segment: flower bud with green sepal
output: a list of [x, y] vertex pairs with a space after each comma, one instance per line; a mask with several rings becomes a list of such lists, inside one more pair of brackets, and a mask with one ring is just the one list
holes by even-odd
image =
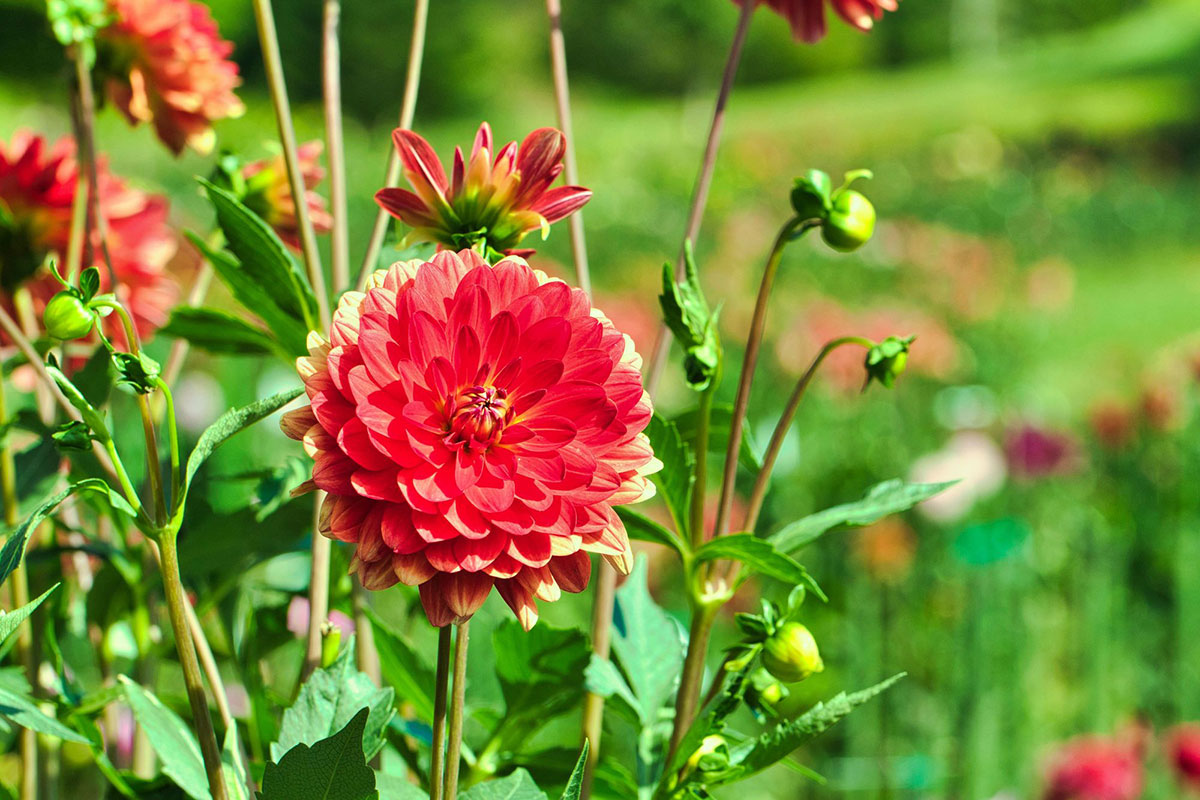
[[910, 346], [916, 337], [910, 336], [903, 338], [892, 336], [869, 348], [864, 364], [867, 374], [867, 385], [874, 379], [889, 389], [893, 386], [897, 377], [903, 372], [906, 366]]
[[822, 227], [822, 237], [830, 247], [840, 252], [849, 252], [857, 249], [867, 242], [873, 234], [876, 218], [876, 212], [871, 202], [861, 193], [849, 188], [852, 183], [860, 178], [871, 179], [872, 173], [868, 170], [857, 170], [846, 173], [843, 185], [832, 193], [828, 214]]
[[778, 717], [776, 709], [779, 703], [789, 695], [788, 689], [776, 678], [765, 669], [759, 667], [751, 674], [745, 695], [746, 703], [758, 719]]
[[690, 241], [685, 244], [685, 275], [683, 283], [676, 281], [670, 264], [663, 264], [663, 291], [659, 298], [665, 322], [684, 350], [686, 379], [694, 391], [706, 391], [718, 376], [721, 362], [721, 346], [717, 329], [718, 310], [710, 311], [699, 282], [697, 269]]
[[820, 170], [809, 170], [804, 177], [795, 179], [794, 186], [791, 193], [791, 204], [798, 218], [802, 220], [816, 219], [825, 220], [831, 209], [832, 182], [828, 174]]
[[701, 775], [723, 771], [729, 767], [730, 757], [727, 740], [722, 736], [714, 734], [705, 737], [697, 749], [688, 758], [685, 769], [686, 773], [697, 773]]
[[76, 290], [68, 289], [53, 296], [46, 306], [43, 313], [43, 322], [47, 333], [53, 338], [66, 341], [85, 337], [90, 334], [96, 323], [96, 314], [88, 307], [86, 302]]
[[816, 640], [806, 626], [797, 622], [787, 622], [763, 644], [763, 664], [771, 675], [786, 683], [796, 683], [804, 680], [814, 673], [823, 671], [824, 667]]

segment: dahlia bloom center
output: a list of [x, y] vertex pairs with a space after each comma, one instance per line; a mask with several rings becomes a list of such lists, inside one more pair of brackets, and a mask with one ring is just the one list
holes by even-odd
[[451, 450], [465, 450], [472, 453], [483, 453], [500, 443], [502, 431], [513, 415], [506, 389], [477, 384], [462, 389], [453, 397], [447, 407], [447, 435], [445, 441]]

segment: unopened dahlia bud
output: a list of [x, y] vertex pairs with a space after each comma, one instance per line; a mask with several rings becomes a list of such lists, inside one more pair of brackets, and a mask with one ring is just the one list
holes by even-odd
[[905, 370], [910, 345], [915, 339], [914, 335], [903, 338], [891, 336], [869, 349], [864, 364], [868, 377], [868, 383], [874, 379], [890, 389], [893, 385], [896, 379]]
[[813, 219], [824, 219], [830, 210], [832, 184], [828, 174], [820, 170], [809, 170], [804, 177], [796, 179], [791, 194], [791, 204], [798, 218], [802, 220]]
[[876, 219], [876, 212], [870, 201], [862, 194], [854, 190], [844, 189], [833, 196], [828, 217], [822, 228], [822, 237], [831, 248], [841, 252], [849, 252], [857, 249], [867, 242], [872, 236]]
[[95, 323], [95, 315], [78, 295], [68, 291], [63, 291], [55, 295], [47, 304], [43, 313], [43, 319], [46, 331], [51, 337], [62, 340], [73, 340], [89, 335]]
[[686, 772], [709, 772], [726, 768], [729, 764], [729, 755], [727, 743], [724, 737], [714, 734], [705, 737], [698, 748], [689, 757], [686, 763]]
[[823, 671], [824, 667], [815, 638], [803, 624], [790, 622], [784, 625], [767, 640], [763, 649], [763, 664], [772, 676], [786, 683], [795, 683], [805, 679], [814, 673]]

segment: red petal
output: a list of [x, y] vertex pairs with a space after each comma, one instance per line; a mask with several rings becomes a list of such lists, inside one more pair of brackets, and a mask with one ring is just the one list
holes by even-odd
[[433, 149], [424, 138], [410, 130], [396, 129], [393, 133], [393, 138], [403, 164], [406, 169], [419, 174], [428, 185], [444, 195], [448, 187], [448, 183], [445, 172]]
[[591, 190], [578, 186], [568, 185], [554, 188], [544, 193], [533, 205], [531, 209], [544, 217], [549, 224], [562, 219], [581, 208], [589, 201], [593, 194]]
[[563, 590], [574, 593], [579, 593], [586, 589], [591, 575], [591, 562], [586, 552], [581, 551], [567, 556], [554, 557], [549, 563], [549, 568], [557, 582]]
[[413, 227], [433, 226], [437, 224], [438, 218], [426, 202], [414, 193], [404, 189], [391, 187], [381, 189], [375, 193], [375, 199], [378, 205], [390, 214]]

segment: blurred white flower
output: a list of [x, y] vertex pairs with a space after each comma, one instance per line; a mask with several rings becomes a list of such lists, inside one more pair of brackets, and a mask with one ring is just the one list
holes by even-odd
[[925, 516], [940, 522], [954, 521], [966, 514], [977, 501], [994, 494], [1005, 484], [1007, 470], [1004, 452], [991, 437], [979, 431], [962, 431], [955, 434], [942, 449], [922, 457], [915, 462], [910, 473], [910, 480], [914, 482], [937, 482], [958, 480], [958, 483], [923, 503], [918, 507]]

